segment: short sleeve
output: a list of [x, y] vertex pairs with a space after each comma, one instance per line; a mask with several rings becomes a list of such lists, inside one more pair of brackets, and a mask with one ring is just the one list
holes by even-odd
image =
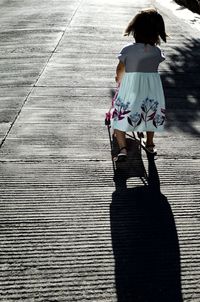
[[159, 47], [158, 50], [159, 48], [160, 62], [163, 62], [166, 58], [164, 52], [165, 51], [162, 51]]
[[126, 51], [126, 47], [124, 47], [120, 52], [117, 57], [118, 57], [118, 58], [121, 62], [125, 64], [126, 57], [127, 55]]

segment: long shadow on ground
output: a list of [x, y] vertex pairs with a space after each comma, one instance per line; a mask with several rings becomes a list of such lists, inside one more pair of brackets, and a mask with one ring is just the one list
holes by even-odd
[[117, 289], [118, 302], [167, 302], [171, 301], [182, 302], [180, 274], [180, 262], [179, 247], [176, 228], [172, 212], [166, 197], [160, 193], [159, 179], [154, 159], [149, 158], [149, 175], [148, 186], [142, 186], [131, 189], [116, 190], [113, 194], [110, 209], [111, 228], [113, 249], [115, 261], [116, 291]]

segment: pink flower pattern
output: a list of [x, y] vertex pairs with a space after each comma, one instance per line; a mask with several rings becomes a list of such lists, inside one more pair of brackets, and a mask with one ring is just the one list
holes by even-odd
[[118, 97], [115, 102], [114, 110], [112, 116], [113, 119], [115, 120], [119, 120], [119, 121], [125, 118], [126, 115], [131, 112], [128, 108], [130, 104], [130, 102], [127, 102], [125, 103]]
[[161, 107], [160, 113], [158, 113], [158, 105], [159, 103], [153, 99], [146, 98], [142, 103], [141, 108], [141, 112], [137, 112], [133, 114], [130, 114], [131, 111], [129, 107], [130, 103], [131, 102], [124, 102], [119, 98], [117, 98], [115, 102], [114, 110], [112, 116], [113, 119], [119, 121], [125, 118], [125, 115], [127, 119], [129, 124], [134, 128], [138, 126], [143, 122], [144, 122], [146, 127], [149, 122], [152, 122], [154, 127], [157, 128], [163, 125], [165, 121], [165, 109]]

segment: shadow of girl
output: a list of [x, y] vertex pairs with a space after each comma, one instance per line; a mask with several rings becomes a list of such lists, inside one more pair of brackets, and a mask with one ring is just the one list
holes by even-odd
[[112, 201], [110, 208], [112, 243], [115, 260], [115, 273], [118, 302], [157, 302], [182, 301], [180, 275], [180, 262], [179, 247], [175, 223], [171, 209], [166, 197], [160, 193], [159, 180], [154, 160], [155, 159], [149, 158], [149, 185], [113, 192]]

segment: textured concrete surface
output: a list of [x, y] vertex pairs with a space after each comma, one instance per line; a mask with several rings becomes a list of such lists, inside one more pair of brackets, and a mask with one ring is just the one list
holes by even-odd
[[149, 174], [149, 186], [145, 187], [138, 177], [128, 179], [126, 191], [116, 191], [115, 187], [107, 131], [104, 125], [104, 114], [110, 105], [111, 90], [115, 87], [114, 78], [117, 53], [123, 45], [132, 39], [121, 36], [124, 28], [130, 19], [138, 10], [151, 4], [149, 0], [136, 1], [90, 0], [79, 1], [57, 0], [28, 0], [16, 1], [0, 0], [0, 71], [0, 223], [1, 228], [0, 237], [1, 252], [0, 259], [0, 302], [18, 301], [29, 302], [70, 302], [74, 301], [109, 302], [200, 302], [200, 254], [199, 225], [200, 167], [199, 144], [200, 47], [199, 32], [194, 31], [164, 8], [157, 4], [165, 19], [169, 36], [168, 43], [163, 45], [167, 59], [160, 69], [167, 101], [168, 117], [166, 131], [155, 137], [160, 158], [154, 163], [143, 156], [144, 165]]

